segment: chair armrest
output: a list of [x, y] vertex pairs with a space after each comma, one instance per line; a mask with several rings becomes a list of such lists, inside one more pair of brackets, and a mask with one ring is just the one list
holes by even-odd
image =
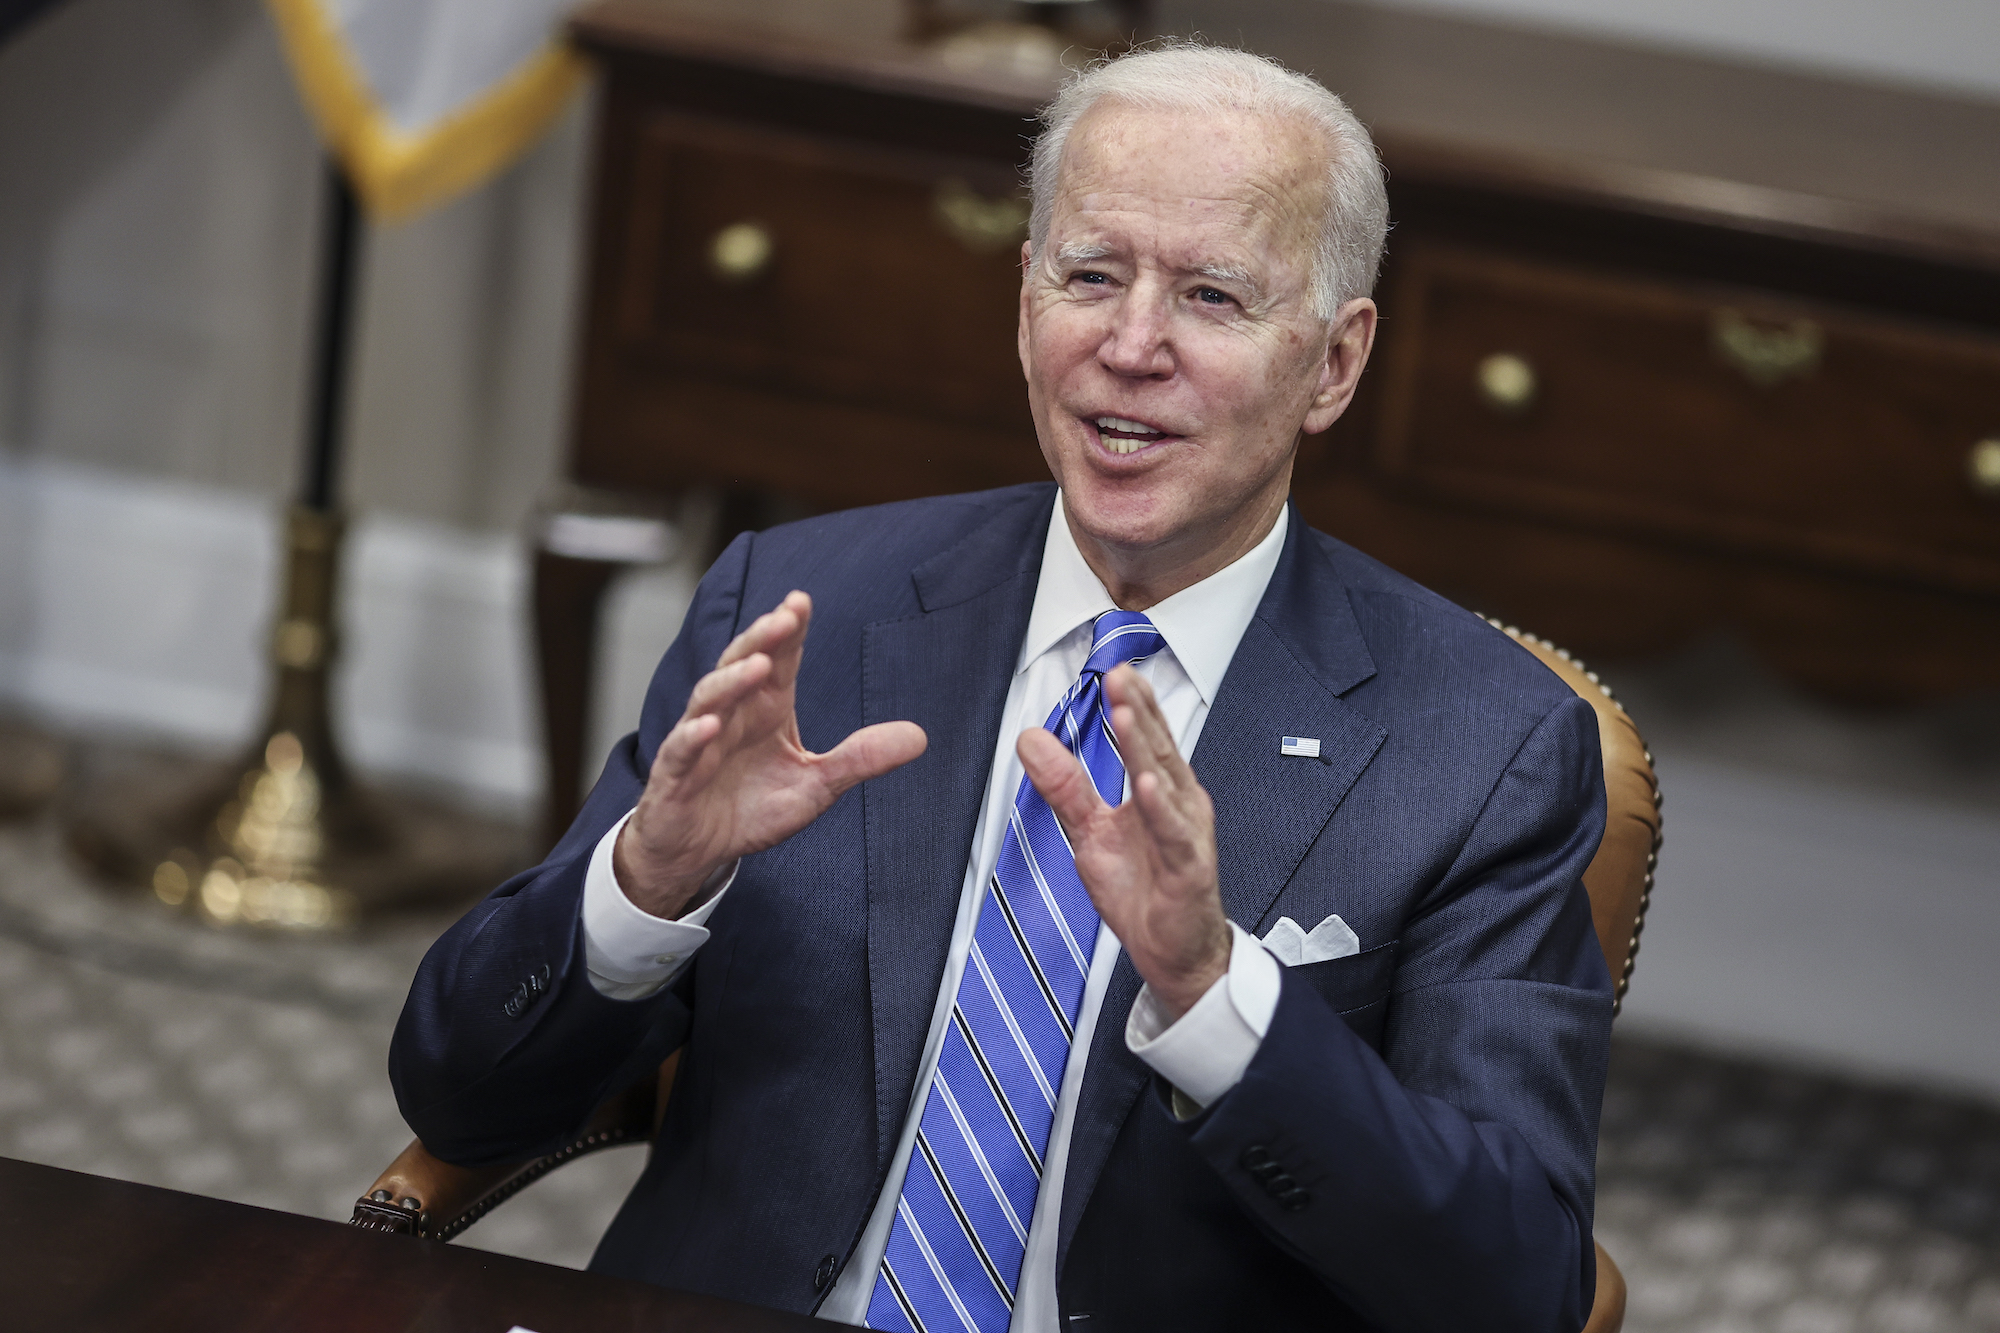
[[432, 1155], [419, 1140], [412, 1140], [356, 1203], [350, 1224], [366, 1229], [444, 1239], [440, 1232], [486, 1198], [541, 1161], [470, 1168], [456, 1166]]
[[547, 1173], [580, 1156], [627, 1143], [650, 1142], [657, 1131], [681, 1053], [677, 1050], [661, 1066], [657, 1076], [635, 1084], [601, 1104], [577, 1139], [556, 1152], [524, 1162], [472, 1167], [457, 1166], [437, 1158], [419, 1141], [413, 1140], [356, 1202], [350, 1223], [360, 1228], [449, 1241], [507, 1199]]

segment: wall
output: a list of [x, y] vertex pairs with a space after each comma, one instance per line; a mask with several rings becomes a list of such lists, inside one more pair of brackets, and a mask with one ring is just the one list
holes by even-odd
[[1871, 713], [1830, 707], [1796, 696], [1732, 643], [1716, 640], [1651, 663], [1597, 663], [1638, 722], [1655, 754], [1665, 802], [1665, 838], [1657, 888], [1623, 1021], [1627, 1027], [1826, 1066], [2000, 1095], [2000, 1030], [1992, 1023], [1995, 957], [2000, 955], [2000, 697], [1964, 698], [1926, 707]]
[[[0, 583], [0, 697], [69, 725], [124, 727], [204, 745], [236, 744], [259, 713], [279, 514], [297, 478], [324, 183], [322, 160], [258, 0], [70, 0], [0, 50]], [[345, 475], [347, 500], [361, 517], [349, 563], [350, 660], [340, 705], [363, 766], [442, 779], [491, 798], [525, 803], [539, 782], [529, 699], [519, 532], [555, 472], [567, 397], [587, 108], [580, 104], [534, 152], [484, 190], [367, 241]]]
[[[259, 722], [266, 702], [265, 649], [275, 608], [280, 509], [255, 496], [197, 483], [136, 477], [127, 472], [0, 456], [0, 700], [75, 731], [219, 751], [239, 745]], [[542, 788], [542, 762], [533, 695], [525, 547], [513, 531], [468, 529], [378, 509], [362, 515], [349, 533], [339, 612], [342, 640], [333, 701], [345, 750], [363, 771], [422, 779], [499, 810], [526, 812]], [[684, 555], [621, 578], [609, 596], [591, 748], [599, 756], [632, 725], [653, 670], [674, 635], [699, 572]]]
[[[216, 750], [239, 745], [261, 719], [267, 682], [264, 665], [276, 591], [280, 513], [275, 506], [243, 492], [181, 481], [137, 478], [126, 472], [33, 461], [0, 465], [0, 558], [8, 572], [0, 608], [0, 695], [71, 728]], [[540, 787], [540, 763], [529, 705], [525, 564], [510, 533], [478, 532], [379, 511], [363, 517], [350, 535], [342, 591], [342, 657], [335, 702], [351, 756], [365, 769], [428, 779], [504, 807], [523, 807]]]
[[[319, 153], [286, 74], [269, 20], [258, 0], [70, 0], [0, 51], [0, 376], [0, 447], [18, 454], [203, 482], [270, 496], [289, 492], [296, 474], [323, 186]], [[413, 223], [373, 234], [367, 247], [347, 491], [355, 504], [482, 528], [514, 526], [553, 472], [565, 407], [586, 115], [580, 105], [539, 148], [494, 185]]]
[[2000, 7], [1987, 0], [1914, 0], [1889, 5], [1876, 0], [1563, 0], [1371, 0], [1383, 6], [1451, 13], [1531, 27], [1568, 28], [1583, 34], [1862, 77], [1866, 79], [2000, 97]]

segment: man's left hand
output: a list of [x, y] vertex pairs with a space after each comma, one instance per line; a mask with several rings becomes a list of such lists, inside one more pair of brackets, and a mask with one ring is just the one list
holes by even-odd
[[1079, 875], [1105, 923], [1111, 927], [1170, 1020], [1183, 1015], [1228, 969], [1232, 939], [1220, 899], [1212, 802], [1181, 755], [1148, 683], [1128, 664], [1104, 677], [1113, 728], [1130, 780], [1130, 799], [1115, 807], [1104, 802], [1079, 761], [1048, 731], [1038, 728], [1023, 732], [1016, 744], [1025, 772], [1059, 819], [1074, 852]]

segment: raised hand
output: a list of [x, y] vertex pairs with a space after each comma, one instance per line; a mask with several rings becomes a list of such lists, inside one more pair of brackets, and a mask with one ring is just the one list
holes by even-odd
[[920, 756], [928, 744], [923, 730], [912, 722], [898, 721], [861, 728], [825, 754], [809, 753], [800, 742], [795, 707], [795, 685], [812, 610], [808, 595], [796, 590], [741, 633], [694, 688], [683, 715], [656, 752], [644, 791], [613, 852], [619, 885], [639, 908], [670, 919], [690, 909], [703, 882], [734, 859], [775, 845], [806, 826], [851, 787]]
[[1039, 728], [1023, 732], [1016, 745], [1027, 775], [1055, 813], [1074, 852], [1079, 875], [1105, 923], [1110, 926], [1171, 1020], [1186, 1012], [1228, 968], [1232, 940], [1220, 899], [1212, 802], [1181, 755], [1148, 683], [1128, 664], [1109, 673], [1104, 681], [1113, 727], [1132, 786], [1129, 800], [1111, 807], [1098, 794], [1082, 765], [1051, 733]]

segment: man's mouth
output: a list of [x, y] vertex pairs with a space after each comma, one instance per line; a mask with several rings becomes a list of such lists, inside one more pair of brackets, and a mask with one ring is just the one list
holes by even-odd
[[1093, 421], [1108, 452], [1121, 455], [1134, 453], [1164, 438], [1163, 432], [1139, 422], [1113, 416], [1100, 416]]

